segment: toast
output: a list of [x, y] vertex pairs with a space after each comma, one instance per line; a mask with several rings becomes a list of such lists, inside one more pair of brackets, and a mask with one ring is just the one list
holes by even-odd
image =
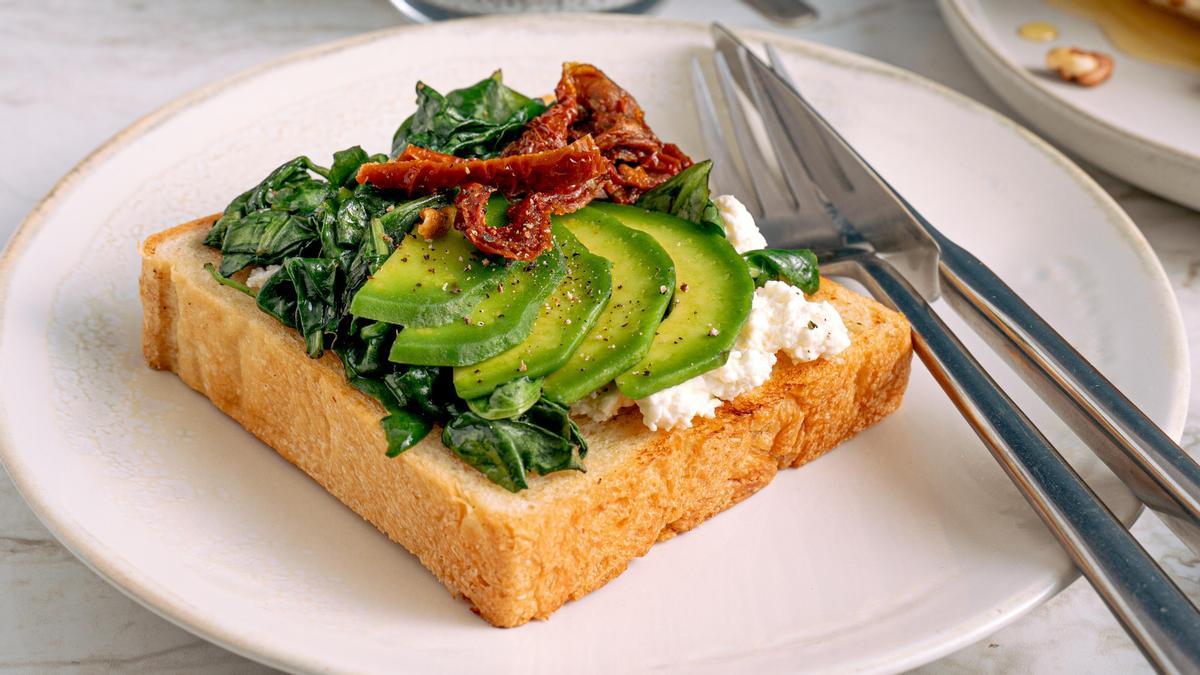
[[142, 244], [141, 295], [144, 307], [144, 355], [150, 367], [177, 372], [180, 378], [392, 539], [417, 556], [451, 592], [466, 599], [478, 614], [496, 626], [510, 627], [546, 617], [569, 600], [579, 598], [620, 574], [633, 558], [644, 555], [654, 543], [690, 529], [764, 487], [780, 468], [804, 465], [897, 409], [907, 384], [911, 358], [910, 329], [904, 317], [827, 279], [815, 297], [836, 306], [852, 336], [852, 345], [838, 355], [796, 365], [782, 354], [767, 384], [722, 406], [714, 419], [697, 419], [694, 427], [667, 432], [648, 431], [635, 407], [602, 424], [579, 420], [589, 447], [585, 473], [565, 472], [530, 477], [530, 488], [514, 494], [492, 483], [443, 447], [436, 432], [397, 458], [390, 458], [379, 422], [385, 409], [375, 400], [348, 385], [337, 357], [307, 358], [301, 336], [258, 309], [252, 298], [215, 282], [202, 265], [219, 262], [220, 253], [201, 243], [214, 218], [209, 216], [153, 235]]

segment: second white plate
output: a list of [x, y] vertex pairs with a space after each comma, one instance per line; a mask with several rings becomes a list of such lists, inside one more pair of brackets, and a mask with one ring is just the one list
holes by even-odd
[[[1008, 103], [1039, 130], [1074, 154], [1129, 182], [1195, 209], [1200, 209], [1200, 84], [1200, 73], [1151, 63], [1129, 56], [1116, 49], [1095, 22], [1055, 8], [1043, 0], [940, 0], [942, 13], [954, 37], [981, 76]], [[1084, 89], [1044, 73], [1044, 56], [1052, 45], [1075, 46], [1112, 53], [1118, 61], [1112, 78], [1098, 87]], [[1029, 21], [1046, 21], [1059, 28], [1060, 37], [1052, 43], [1034, 43], [1019, 38], [1017, 28]]]

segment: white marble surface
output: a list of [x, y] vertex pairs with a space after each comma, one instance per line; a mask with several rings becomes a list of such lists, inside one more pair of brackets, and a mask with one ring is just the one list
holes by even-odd
[[[201, 84], [299, 48], [398, 23], [401, 19], [383, 0], [334, 3], [317, 0], [214, 0], [202, 3], [174, 3], [127, 0], [32, 2], [0, 0], [0, 126], [5, 158], [0, 164], [0, 242], [4, 242], [36, 201], [86, 153], [139, 116]], [[0, 673], [153, 672], [242, 673], [269, 670], [194, 637], [150, 613], [95, 576], [54, 541], [21, 500], [8, 478], [0, 473]], [[987, 639], [924, 668], [930, 672], [1149, 672], [1149, 668], [1088, 585], [1079, 581], [1050, 602]], [[797, 35], [879, 58], [925, 75], [1010, 114], [973, 73], [949, 37], [931, 0], [826, 0], [823, 19]], [[1163, 261], [1181, 303], [1194, 351], [1200, 340], [1200, 215], [1093, 172], [1142, 228]], [[1193, 598], [1200, 598], [1200, 561], [1172, 538], [1153, 516], [1144, 516], [1133, 530]], [[678, 18], [720, 19], [733, 25], [765, 27], [764, 23], [740, 4], [715, 0], [669, 0], [659, 13]], [[1193, 452], [1200, 441], [1200, 416], [1190, 416], [1183, 440]]]

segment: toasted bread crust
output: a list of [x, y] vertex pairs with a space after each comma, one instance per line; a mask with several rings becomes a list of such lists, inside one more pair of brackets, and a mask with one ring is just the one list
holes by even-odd
[[530, 479], [530, 489], [514, 495], [492, 484], [442, 446], [436, 433], [396, 459], [389, 459], [379, 421], [384, 409], [375, 401], [347, 385], [336, 357], [309, 360], [299, 336], [256, 308], [252, 298], [214, 282], [201, 266], [220, 257], [201, 243], [212, 217], [187, 223], [148, 238], [141, 247], [145, 358], [151, 367], [171, 371], [394, 540], [416, 555], [453, 593], [465, 597], [485, 619], [497, 626], [513, 626], [550, 615], [556, 608], [605, 584], [658, 541], [689, 529], [742, 500], [770, 482], [779, 468], [805, 464], [898, 408], [908, 379], [911, 357], [910, 328], [901, 316], [828, 280], [816, 296], [836, 305], [852, 334], [852, 346], [836, 357], [796, 365], [782, 355], [768, 384], [721, 407], [715, 418], [698, 420], [692, 429], [650, 433], [632, 409], [603, 424], [581, 424], [590, 446], [587, 473], [566, 472]]

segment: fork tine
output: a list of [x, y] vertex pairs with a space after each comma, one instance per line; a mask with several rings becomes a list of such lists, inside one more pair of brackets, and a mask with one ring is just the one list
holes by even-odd
[[[817, 150], [810, 148], [804, 157], [809, 170], [809, 176], [832, 201], [837, 202], [840, 197], [854, 191], [853, 185], [842, 166], [829, 146], [824, 134], [813, 134], [819, 142]], [[779, 53], [772, 44], [766, 43], [766, 49], [771, 68], [789, 85], [799, 93], [799, 89], [790, 74]]]
[[768, 55], [768, 60], [770, 65], [780, 76], [783, 79], [795, 88], [796, 84], [777, 49], [770, 43], [765, 43], [765, 49]]
[[827, 200], [817, 184], [813, 180], [801, 148], [795, 142], [775, 107], [764, 94], [762, 81], [746, 62], [750, 55], [744, 50], [740, 50], [741, 67], [754, 103], [762, 119], [767, 136], [784, 178], [784, 182], [792, 198], [792, 217], [797, 219], [803, 224], [812, 224], [828, 221], [828, 214], [825, 207]]
[[757, 218], [787, 217], [794, 209], [790, 196], [780, 182], [772, 165], [763, 152], [754, 136], [739, 97], [728, 64], [720, 53], [714, 55], [718, 79], [732, 124], [740, 155], [746, 171], [746, 176], [759, 207], [758, 212], [752, 214]]
[[[829, 124], [820, 114], [767, 64], [760, 61], [750, 67], [752, 77], [767, 94], [766, 98], [775, 116], [790, 123], [778, 129], [781, 135], [772, 140], [797, 152], [802, 148], [807, 150], [808, 165], [813, 171], [811, 175], [843, 219], [861, 231], [870, 231], [873, 244], [886, 248], [892, 239], [908, 237], [899, 230], [882, 226], [894, 220], [897, 213], [910, 213], [911, 209], [887, 183]], [[910, 217], [902, 220], [904, 231], [912, 232], [919, 227]], [[923, 271], [917, 273], [932, 274], [936, 289], [936, 272]]]
[[[719, 24], [714, 24], [712, 30], [715, 46], [718, 53], [736, 57], [741, 67], [734, 75], [745, 90], [759, 89], [761, 95], [755, 102], [760, 106], [758, 111], [767, 120], [773, 120], [776, 124], [766, 125], [777, 155], [790, 161], [793, 155], [807, 170], [805, 190], [813, 183], [825, 200], [822, 208], [836, 208], [835, 225], [840, 228], [851, 222], [860, 228], [887, 218], [888, 208], [898, 198], [891, 189], [828, 124], [779, 72], [753, 54], [730, 30]], [[865, 198], [882, 193], [886, 199]]]
[[[725, 137], [708, 84], [699, 60], [693, 56], [691, 60], [691, 68], [693, 91], [697, 114], [708, 155], [713, 161], [712, 180], [718, 187], [718, 191], [741, 196], [751, 193], [730, 151], [730, 147]], [[756, 204], [759, 212], [761, 213], [761, 204]]]

